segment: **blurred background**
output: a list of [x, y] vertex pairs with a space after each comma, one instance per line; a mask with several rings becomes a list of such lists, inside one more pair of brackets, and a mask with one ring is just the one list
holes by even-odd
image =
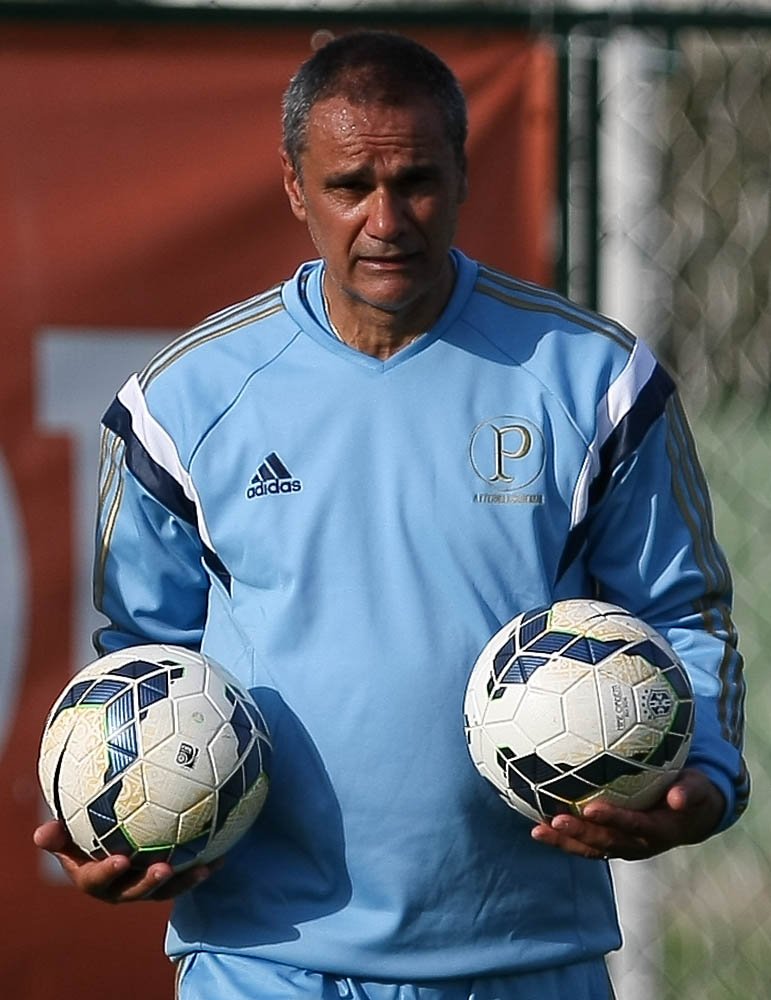
[[771, 869], [769, 865], [771, 680], [762, 664], [771, 636], [771, 466], [771, 235], [771, 3], [536, 3], [454, 0], [327, 2], [320, 0], [131, 3], [0, 2], [0, 316], [0, 795], [6, 819], [0, 831], [6, 862], [0, 893], [0, 994], [26, 1000], [168, 998], [173, 975], [162, 954], [165, 904], [110, 909], [72, 893], [30, 844], [30, 832], [43, 815], [35, 775], [38, 736], [48, 707], [68, 676], [91, 658], [90, 572], [99, 418], [120, 383], [161, 345], [208, 314], [289, 275], [313, 251], [283, 202], [277, 159], [280, 95], [297, 64], [332, 34], [365, 26], [400, 29], [433, 47], [456, 71], [470, 100], [470, 197], [457, 243], [486, 262], [557, 289], [618, 319], [650, 342], [678, 379], [712, 489], [719, 535], [735, 572], [736, 610], [748, 677], [747, 756], [755, 784], [750, 809], [738, 826], [713, 841], [640, 864], [614, 863], [626, 943], [611, 965], [619, 1000], [721, 1000], [771, 997]]

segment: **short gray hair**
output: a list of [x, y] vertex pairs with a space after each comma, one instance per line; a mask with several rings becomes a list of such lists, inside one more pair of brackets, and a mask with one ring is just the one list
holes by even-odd
[[284, 149], [294, 168], [300, 172], [300, 158], [306, 146], [308, 120], [312, 107], [320, 100], [341, 95], [355, 104], [374, 102], [397, 106], [409, 104], [416, 98], [427, 98], [434, 102], [445, 123], [447, 135], [461, 169], [465, 170], [465, 146], [468, 130], [466, 101], [458, 80], [446, 64], [434, 53], [422, 45], [400, 34], [383, 31], [357, 31], [332, 40], [317, 51], [301, 65], [284, 94], [282, 123]]

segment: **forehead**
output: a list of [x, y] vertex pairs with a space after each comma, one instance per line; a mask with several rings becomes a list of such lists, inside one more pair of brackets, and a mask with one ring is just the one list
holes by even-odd
[[401, 105], [379, 102], [357, 103], [341, 95], [317, 101], [309, 113], [304, 156], [305, 161], [337, 159], [339, 167], [345, 162], [355, 163], [386, 157], [424, 161], [437, 161], [453, 156], [452, 148], [442, 116], [434, 102], [427, 98], [421, 98]]

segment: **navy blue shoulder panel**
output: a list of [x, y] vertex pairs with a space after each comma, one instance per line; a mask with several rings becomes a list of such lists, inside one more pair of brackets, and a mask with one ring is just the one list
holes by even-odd
[[194, 526], [196, 525], [195, 504], [186, 496], [182, 487], [173, 476], [153, 459], [133, 431], [131, 412], [116, 398], [105, 413], [102, 423], [125, 443], [125, 461], [128, 468], [146, 490], [172, 513], [182, 520]]
[[587, 512], [582, 521], [574, 526], [568, 535], [559, 566], [557, 576], [557, 582], [577, 557], [585, 543], [592, 510], [599, 504], [607, 492], [613, 473], [638, 448], [651, 427], [664, 413], [667, 403], [676, 388], [671, 376], [657, 363], [649, 381], [644, 385], [631, 408], [614, 429], [600, 448], [599, 459], [599, 469], [589, 488]]

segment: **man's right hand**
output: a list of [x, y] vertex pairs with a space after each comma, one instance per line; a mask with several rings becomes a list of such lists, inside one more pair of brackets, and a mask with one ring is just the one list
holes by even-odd
[[200, 883], [221, 866], [222, 861], [195, 866], [176, 875], [169, 864], [162, 862], [152, 864], [145, 871], [132, 868], [130, 860], [122, 855], [112, 855], [102, 860], [93, 860], [73, 843], [63, 823], [53, 819], [38, 827], [33, 834], [35, 846], [53, 855], [75, 887], [86, 894], [113, 904], [133, 902], [143, 900], [165, 901], [187, 891]]

